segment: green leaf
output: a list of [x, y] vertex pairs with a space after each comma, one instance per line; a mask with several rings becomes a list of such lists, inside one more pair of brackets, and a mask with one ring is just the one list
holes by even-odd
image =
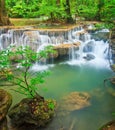
[[54, 109], [55, 106], [54, 103], [50, 102], [48, 105], [48, 106], [50, 109]]

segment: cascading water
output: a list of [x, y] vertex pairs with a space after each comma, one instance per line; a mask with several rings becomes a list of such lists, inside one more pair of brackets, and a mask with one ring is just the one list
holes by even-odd
[[[74, 32], [73, 33], [74, 41], [77, 40], [75, 41], [80, 41], [81, 45], [80, 44], [79, 50], [75, 51], [74, 49], [71, 49], [72, 51], [70, 55], [71, 59], [69, 59], [68, 63], [72, 65], [90, 65], [103, 67], [107, 67], [109, 66], [109, 62], [108, 60], [109, 58], [108, 53], [109, 53], [108, 51], [109, 45], [107, 41], [105, 43], [104, 40], [98, 40], [98, 41], [94, 39], [92, 39], [90, 34], [88, 33], [84, 33], [83, 35], [83, 29], [79, 30], [78, 30]], [[103, 32], [105, 30], [102, 30], [102, 34]], [[105, 31], [107, 31], [106, 29]]]
[[[10, 41], [6, 44], [25, 45], [30, 45], [35, 51], [39, 51], [43, 49], [47, 45], [51, 44], [55, 46], [61, 44], [72, 44], [72, 45], [69, 51], [69, 57], [68, 62], [64, 62], [65, 64], [48, 65], [41, 65], [37, 63], [32, 67], [32, 71], [41, 71], [46, 69], [50, 69], [53, 73], [47, 78], [45, 84], [39, 87], [39, 93], [46, 98], [53, 98], [57, 101], [59, 105], [63, 105], [67, 104], [67, 108], [69, 108], [77, 107], [77, 105], [82, 105], [82, 99], [77, 103], [72, 104], [73, 106], [71, 107], [71, 103], [69, 104], [63, 102], [59, 102], [67, 94], [68, 96], [72, 92], [81, 92], [78, 96], [82, 97], [84, 106], [82, 109], [77, 109], [73, 111], [62, 110], [61, 112], [56, 111], [58, 116], [54, 117], [54, 120], [46, 127], [42, 130], [49, 130], [54, 129], [52, 130], [65, 129], [70, 129], [70, 126], [73, 126], [73, 130], [94, 130], [99, 129], [100, 124], [104, 124], [104, 123], [114, 119], [113, 113], [115, 109], [114, 102], [114, 95], [115, 93], [110, 84], [108, 88], [103, 86], [103, 81], [109, 77], [113, 76], [113, 72], [107, 68], [105, 68], [109, 66], [108, 59], [108, 50], [109, 46], [107, 41], [100, 39], [94, 38], [94, 36], [85, 31], [82, 27], [78, 28], [75, 28], [70, 31], [58, 32], [47, 32], [49, 31], [44, 32], [36, 30], [15, 30], [3, 31], [5, 30], [0, 31], [0, 48], [3, 49], [7, 47], [5, 42]], [[14, 99], [14, 103], [18, 103], [23, 97], [22, 95], [17, 95], [17, 93], [12, 93]], [[11, 92], [11, 89], [17, 89], [17, 86], [3, 86], [7, 91]], [[79, 50], [73, 47], [76, 42], [80, 42]], [[90, 95], [89, 100], [87, 97], [83, 96], [82, 92]], [[86, 102], [84, 101], [89, 101], [90, 106], [85, 107]], [[70, 101], [74, 102], [74, 95], [70, 97]], [[108, 30], [102, 30], [101, 34], [102, 32]], [[65, 115], [68, 117], [65, 119]], [[67, 65], [71, 64], [72, 66]], [[112, 104], [112, 107], [109, 105]], [[69, 99], [68, 97], [65, 99]], [[72, 125], [71, 123], [72, 120]]]
[[[58, 31], [56, 33], [56, 31], [51, 33], [50, 31], [48, 32], [49, 31], [43, 32], [45, 31], [32, 30], [16, 29], [18, 30], [12, 29], [4, 32], [3, 29], [0, 34], [0, 49], [4, 49], [5, 48], [9, 45], [11, 44], [20, 45], [27, 45], [31, 46], [33, 50], [38, 51], [42, 50], [45, 46], [50, 45], [57, 46], [55, 45], [64, 44], [73, 44], [79, 42], [80, 42], [80, 45], [79, 50], [75, 50], [75, 48], [74, 47], [70, 48], [69, 54], [69, 58], [67, 63], [74, 65], [78, 65], [85, 64], [96, 66], [106, 66], [110, 65], [108, 63], [108, 42], [104, 42], [103, 40], [99, 40], [97, 41], [91, 37], [92, 36], [81, 27], [77, 27], [73, 29], [70, 29], [72, 30], [62, 32]], [[108, 32], [107, 28], [106, 30], [102, 30], [101, 33], [104, 31]], [[92, 28], [92, 26], [89, 26], [89, 28]]]

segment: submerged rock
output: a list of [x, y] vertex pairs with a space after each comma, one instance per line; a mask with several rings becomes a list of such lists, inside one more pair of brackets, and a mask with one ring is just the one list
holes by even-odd
[[0, 122], [5, 119], [6, 116], [10, 106], [11, 106], [12, 101], [12, 97], [9, 93], [2, 89], [0, 89]]
[[62, 111], [66, 111], [70, 112], [75, 110], [79, 110], [84, 108], [90, 106], [90, 101], [89, 103], [90, 95], [88, 93], [84, 92], [72, 92], [68, 95], [63, 97], [61, 101], [61, 103], [59, 107], [60, 110]]
[[115, 97], [115, 89], [111, 87], [109, 87], [108, 86], [107, 91], [111, 96]]
[[26, 98], [24, 99], [17, 104], [12, 108], [11, 109], [8, 114], [11, 119], [12, 124], [17, 125], [15, 126], [20, 126], [25, 124], [38, 126], [39, 127], [45, 126], [48, 122], [50, 122], [53, 117], [54, 113], [54, 110], [56, 102], [53, 100], [42, 100], [39, 98]]

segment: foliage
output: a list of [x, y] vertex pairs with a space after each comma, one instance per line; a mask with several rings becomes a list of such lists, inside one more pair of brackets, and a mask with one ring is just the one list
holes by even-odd
[[[0, 70], [1, 78], [5, 78], [8, 82], [18, 86], [18, 89], [14, 90], [15, 91], [28, 96], [29, 97], [33, 97], [37, 95], [38, 95], [38, 91], [39, 87], [40, 84], [44, 83], [44, 77], [48, 75], [50, 73], [46, 71], [42, 72], [30, 72], [30, 69], [35, 61], [40, 61], [42, 57], [43, 58], [48, 56], [47, 55], [50, 53], [53, 53], [52, 47], [51, 46], [47, 46], [44, 50], [37, 53], [30, 49], [30, 47], [26, 46], [22, 46], [18, 47], [12, 46], [14, 47], [10, 47], [4, 50], [0, 51]], [[13, 60], [14, 58], [15, 56], [15, 60]], [[13, 63], [15, 62], [16, 64]], [[18, 72], [18, 76], [17, 74]]]
[[42, 0], [42, 3], [40, 3], [40, 8], [39, 13], [40, 15], [44, 15], [50, 18], [52, 22], [59, 19], [62, 20], [62, 18], [67, 17], [65, 11], [64, 13], [64, 9], [63, 6], [58, 5], [55, 0], [49, 0], [51, 1], [47, 0]]
[[101, 18], [102, 21], [106, 21], [110, 22], [114, 20], [115, 20], [115, 0], [111, 0], [113, 1], [106, 1], [106, 2], [100, 12]]
[[[67, 18], [71, 18], [71, 16], [78, 17], [83, 17], [87, 20], [95, 20], [113, 22], [115, 19], [115, 0], [30, 0], [32, 1], [26, 0], [18, 0], [20, 1], [12, 0], [6, 0], [6, 6], [10, 17], [21, 17], [25, 18], [26, 17], [33, 18], [37, 18], [41, 16], [41, 15], [46, 16], [52, 20], [52, 21], [59, 20], [66, 20]], [[68, 12], [69, 10], [69, 14]]]
[[98, 29], [106, 29], [104, 28], [108, 29], [112, 29], [114, 26], [114, 24], [112, 23], [105, 22], [107, 23], [102, 22], [104, 23], [99, 23], [95, 24], [95, 28]]
[[6, 6], [8, 11], [8, 15], [11, 17], [18, 18], [29, 18], [27, 17], [32, 18], [39, 17], [39, 9], [38, 2], [39, 4], [40, 0], [30, 0], [32, 1], [26, 0], [17, 0], [19, 1], [15, 0], [6, 0]]
[[97, 12], [97, 8], [98, 7], [94, 6], [80, 5], [77, 9], [78, 15], [85, 18], [86, 20], [90, 20], [95, 19], [95, 17]]

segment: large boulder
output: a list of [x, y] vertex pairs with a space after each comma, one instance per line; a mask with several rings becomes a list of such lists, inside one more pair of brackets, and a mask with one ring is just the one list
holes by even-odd
[[56, 102], [53, 100], [45, 100], [41, 98], [36, 97], [34, 98], [26, 98], [22, 100], [17, 104], [13, 107], [11, 109], [8, 114], [10, 118], [13, 125], [19, 126], [28, 124], [29, 125], [33, 125], [39, 127], [45, 126], [46, 124], [50, 122], [54, 115], [54, 110]]
[[0, 122], [5, 119], [6, 116], [10, 106], [11, 106], [12, 101], [12, 97], [9, 93], [2, 89], [0, 89]]
[[61, 100], [60, 106], [59, 107], [60, 111], [65, 111], [69, 112], [82, 109], [86, 107], [90, 106], [90, 101], [89, 103], [90, 95], [88, 93], [84, 92], [72, 92], [66, 96], [64, 96]]

